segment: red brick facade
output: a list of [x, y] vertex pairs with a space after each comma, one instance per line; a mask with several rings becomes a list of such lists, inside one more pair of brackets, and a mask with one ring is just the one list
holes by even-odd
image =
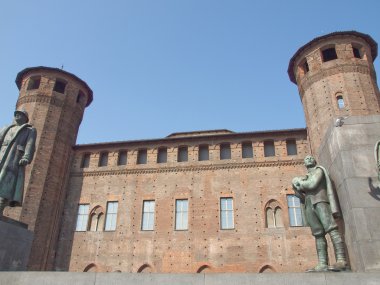
[[[320, 143], [332, 121], [350, 115], [370, 115], [379, 113], [379, 92], [372, 62], [377, 54], [377, 45], [369, 36], [354, 32], [332, 33], [316, 39], [299, 49], [289, 64], [289, 78], [298, 85], [305, 113], [308, 129], [300, 129], [244, 133], [235, 133], [225, 130], [173, 134], [163, 139], [82, 145], [75, 145], [77, 133], [85, 108], [92, 102], [92, 92], [85, 82], [74, 75], [59, 69], [42, 67], [28, 68], [19, 73], [16, 82], [20, 90], [17, 107], [26, 109], [30, 115], [30, 120], [38, 132], [36, 157], [27, 170], [25, 200], [22, 209], [8, 209], [7, 214], [28, 224], [35, 235], [29, 266], [32, 270], [152, 272], [173, 273], [218, 272], [300, 272], [315, 265], [316, 259], [314, 240], [308, 227], [290, 226], [287, 196], [293, 194], [291, 179], [306, 173], [302, 159], [309, 153], [318, 153]], [[187, 227], [180, 230], [176, 229], [176, 200], [187, 200]], [[153, 228], [142, 229], [143, 201], [155, 201]], [[227, 199], [231, 204], [228, 228], [222, 229], [221, 218], [227, 211], [220, 204]], [[86, 222], [81, 229], [76, 230], [79, 206], [86, 210], [81, 218]], [[113, 220], [111, 210], [107, 210], [107, 202], [117, 202], [118, 207]], [[114, 223], [109, 231], [107, 218]]]

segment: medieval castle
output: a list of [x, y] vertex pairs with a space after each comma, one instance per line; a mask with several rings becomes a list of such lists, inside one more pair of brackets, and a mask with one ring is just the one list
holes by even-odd
[[23, 208], [7, 209], [7, 215], [27, 224], [35, 234], [28, 266], [30, 270], [120, 272], [194, 273], [201, 272], [300, 272], [315, 265], [316, 259], [314, 240], [308, 227], [304, 225], [300, 203], [291, 186], [291, 178], [305, 174], [303, 159], [307, 154], [313, 154], [319, 163], [328, 168], [338, 196], [343, 217], [339, 222], [345, 240], [351, 268], [355, 271], [380, 270], [379, 196], [376, 187], [377, 171], [372, 147], [380, 137], [380, 95], [373, 63], [377, 55], [377, 43], [368, 35], [353, 31], [332, 33], [314, 39], [300, 48], [290, 60], [288, 71], [290, 80], [297, 85], [304, 109], [308, 128], [241, 133], [225, 130], [214, 130], [171, 134], [161, 139], [76, 145], [76, 136], [86, 108], [93, 100], [92, 90], [83, 80], [68, 72], [59, 69], [39, 66], [24, 69], [17, 75], [16, 82], [20, 92], [16, 107], [25, 109], [38, 133], [35, 159], [27, 169]]

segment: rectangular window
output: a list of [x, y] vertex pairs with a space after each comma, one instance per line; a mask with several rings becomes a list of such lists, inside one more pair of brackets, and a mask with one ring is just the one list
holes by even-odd
[[243, 142], [242, 145], [242, 158], [253, 158], [253, 151], [252, 142]]
[[108, 202], [107, 205], [106, 219], [105, 226], [105, 231], [112, 231], [116, 230], [117, 217], [118, 207], [118, 202]]
[[233, 202], [233, 198], [221, 198], [220, 201], [220, 215], [221, 229], [234, 229], [234, 219]]
[[331, 61], [332, 60], [337, 59], [337, 56], [336, 51], [334, 47], [330, 48], [328, 48], [323, 50], [322, 52], [322, 56], [323, 62]]
[[188, 200], [186, 199], [182, 199], [180, 200], [176, 200], [176, 216], [175, 214], [176, 220], [175, 229], [178, 230], [187, 230], [188, 228]]
[[354, 47], [353, 48], [353, 53], [355, 58], [357, 58], [361, 59], [362, 58], [361, 55], [360, 50], [358, 48]]
[[119, 151], [118, 160], [118, 165], [126, 165], [127, 163], [127, 151]]
[[275, 156], [275, 150], [274, 141], [265, 141], [264, 144], [264, 156], [266, 157], [270, 157]]
[[200, 146], [199, 147], [198, 156], [198, 160], [200, 161], [204, 161], [209, 160], [209, 146], [207, 145], [202, 145]]
[[153, 200], [146, 200], [148, 201], [143, 201], [143, 205], [142, 224], [141, 229], [144, 231], [153, 230], [154, 228], [155, 201]]
[[53, 91], [64, 94], [66, 86], [67, 83], [65, 81], [61, 80], [59, 80], [57, 79], [54, 86]]
[[303, 226], [302, 212], [301, 207], [300, 199], [294, 195], [287, 195], [288, 211], [289, 212], [290, 226], [295, 227], [299, 226]]
[[166, 163], [167, 161], [167, 148], [165, 147], [163, 147], [158, 149], [157, 158], [157, 163]]
[[297, 155], [297, 149], [296, 140], [292, 139], [289, 139], [287, 140], [286, 141], [287, 154], [288, 156], [291, 155]]
[[188, 147], [186, 146], [182, 146], [178, 148], [178, 154], [177, 161], [179, 162], [183, 162], [188, 161]]
[[147, 162], [147, 149], [141, 149], [139, 150], [138, 151], [137, 160], [137, 164], [146, 164]]
[[108, 165], [108, 152], [103, 152], [101, 153], [100, 154], [99, 163], [99, 167], [103, 167]]
[[220, 145], [220, 159], [222, 160], [227, 159], [231, 159], [231, 151], [230, 144], [228, 143], [224, 143]]
[[76, 227], [76, 231], [86, 231], [87, 229], [88, 223], [89, 209], [89, 205], [87, 204], [80, 204], [78, 210], [77, 222]]
[[81, 163], [81, 168], [88, 168], [90, 163], [90, 154], [88, 153], [87, 153], [83, 154], [83, 155]]
[[28, 83], [27, 90], [32, 90], [39, 89], [41, 78], [41, 76], [36, 76], [38, 77], [32, 77], [30, 78]]

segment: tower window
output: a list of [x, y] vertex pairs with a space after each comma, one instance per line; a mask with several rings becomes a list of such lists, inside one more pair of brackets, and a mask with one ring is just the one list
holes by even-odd
[[224, 143], [220, 145], [220, 160], [231, 159], [231, 148], [229, 143]]
[[337, 56], [335, 48], [334, 47], [332, 48], [328, 48], [323, 50], [322, 52], [322, 56], [323, 62], [325, 62], [337, 59]]
[[119, 151], [118, 160], [118, 165], [126, 165], [127, 163], [127, 151]]
[[270, 157], [275, 156], [275, 150], [274, 141], [272, 140], [268, 141], [265, 141], [264, 144], [264, 156], [266, 157]]
[[157, 163], [166, 163], [167, 161], [167, 149], [166, 147], [162, 147], [158, 149], [157, 158]]
[[82, 158], [81, 164], [81, 168], [88, 168], [90, 163], [90, 153], [85, 153]]
[[103, 152], [100, 154], [99, 163], [99, 167], [103, 167], [108, 165], [108, 152]]
[[336, 97], [337, 99], [337, 104], [339, 109], [343, 109], [345, 106], [345, 105], [344, 101], [343, 96], [340, 95]]
[[200, 161], [204, 161], [209, 160], [209, 146], [207, 145], [202, 145], [200, 146], [199, 147], [198, 156], [198, 160]]
[[81, 103], [85, 100], [85, 96], [83, 92], [81, 91], [79, 91], [77, 97], [76, 101], [77, 103]]
[[27, 90], [32, 90], [39, 89], [41, 78], [40, 76], [35, 76], [37, 77], [32, 77], [30, 78], [28, 83]]
[[147, 162], [147, 149], [141, 149], [138, 151], [137, 160], [137, 164], [146, 164]]
[[291, 155], [297, 155], [297, 149], [296, 140], [292, 139], [289, 139], [287, 140], [286, 141], [287, 154], [288, 156]]
[[67, 83], [65, 81], [57, 79], [54, 86], [53, 91], [64, 94], [66, 85]]
[[182, 146], [178, 148], [178, 154], [177, 161], [179, 162], [183, 162], [188, 161], [188, 147], [186, 146]]
[[243, 143], [242, 144], [242, 158], [252, 158], [253, 156], [253, 151], [252, 142], [245, 142]]
[[303, 66], [305, 73], [309, 72], [309, 66], [307, 61], [305, 60], [303, 64]]
[[353, 47], [353, 54], [355, 58], [357, 58], [361, 59], [362, 58], [359, 48], [355, 47]]

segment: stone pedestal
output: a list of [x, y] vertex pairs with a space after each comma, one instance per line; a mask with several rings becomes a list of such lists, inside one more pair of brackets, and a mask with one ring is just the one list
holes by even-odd
[[4, 217], [0, 217], [0, 271], [26, 271], [33, 238], [33, 233], [27, 229], [27, 225], [11, 219]]
[[339, 199], [344, 221], [344, 228], [341, 229], [344, 235], [351, 265], [353, 271], [369, 272], [372, 271], [380, 271], [380, 183], [377, 179], [377, 174], [376, 163], [374, 156], [374, 146], [377, 140], [380, 140], [380, 116], [376, 115], [370, 116], [353, 116], [344, 120], [344, 124], [340, 127], [335, 127], [332, 123], [329, 128], [319, 150], [317, 158], [318, 164], [325, 166], [328, 170], [333, 181]]

